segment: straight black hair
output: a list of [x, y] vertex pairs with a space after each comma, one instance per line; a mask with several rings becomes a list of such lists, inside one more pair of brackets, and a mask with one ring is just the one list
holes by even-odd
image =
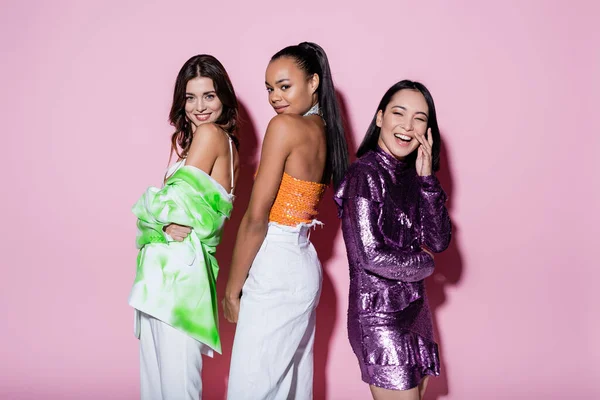
[[[432, 153], [432, 167], [433, 171], [439, 171], [440, 159], [441, 139], [437, 119], [434, 101], [429, 91], [424, 85], [419, 82], [408, 80], [401, 80], [387, 90], [380, 102], [371, 123], [368, 128], [364, 138], [357, 152], [357, 157], [360, 157], [369, 151], [377, 148], [380, 134], [380, 128], [376, 125], [377, 113], [381, 110], [383, 113], [394, 95], [401, 90], [417, 90], [423, 95], [427, 104], [429, 110], [428, 121], [428, 128], [430, 128], [433, 140]], [[407, 161], [414, 163], [418, 152], [416, 150], [407, 157]]]

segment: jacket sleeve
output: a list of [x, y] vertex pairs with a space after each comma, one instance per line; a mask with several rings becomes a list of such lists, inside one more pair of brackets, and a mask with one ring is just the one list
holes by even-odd
[[451, 233], [452, 227], [448, 211], [445, 205], [447, 200], [447, 196], [443, 190], [439, 181], [433, 174], [429, 176], [419, 177], [421, 185], [420, 194], [420, 206], [421, 244], [436, 253], [444, 251], [449, 245], [451, 238]]
[[434, 264], [432, 257], [420, 249], [405, 249], [386, 242], [382, 227], [382, 208], [383, 190], [375, 172], [365, 168], [355, 168], [349, 170], [344, 181], [337, 192], [335, 198], [340, 210], [343, 232], [349, 256], [356, 259], [350, 261], [359, 265], [365, 270], [373, 274], [389, 279], [407, 282], [413, 282], [422, 280], [433, 272]]
[[196, 176], [199, 172], [187, 167], [183, 167], [168, 180], [163, 188], [149, 187], [133, 207], [132, 211], [138, 219], [138, 247], [143, 246], [145, 229], [149, 229], [152, 237], [158, 231], [166, 242], [162, 233], [162, 227], [172, 223], [191, 227], [196, 235], [201, 238], [209, 237], [215, 234], [221, 224], [220, 220], [221, 216], [211, 204], [219, 200], [219, 195], [209, 184], [205, 185], [197, 180], [203, 176]]

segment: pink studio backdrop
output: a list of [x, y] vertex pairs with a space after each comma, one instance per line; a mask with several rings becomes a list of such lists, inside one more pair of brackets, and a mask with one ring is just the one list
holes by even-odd
[[[264, 70], [271, 55], [284, 46], [310, 39], [327, 50], [349, 125], [352, 150], [356, 149], [384, 91], [399, 79], [410, 78], [424, 82], [434, 95], [445, 145], [443, 170], [439, 175], [451, 197], [450, 210], [456, 228], [451, 249], [437, 257], [438, 273], [427, 282], [443, 361], [443, 375], [431, 382], [427, 399], [593, 399], [600, 395], [600, 362], [597, 282], [600, 276], [596, 242], [599, 232], [598, 121], [600, 54], [597, 20], [600, 8], [594, 1], [415, 2], [379, 1], [352, 6], [347, 1], [289, 2], [245, 1], [241, 2], [53, 1], [6, 1], [0, 7], [2, 154], [0, 161], [5, 178], [2, 195], [2, 288], [0, 292], [0, 399], [130, 399], [138, 397], [138, 346], [132, 332], [132, 312], [126, 302], [135, 271], [135, 222], [129, 208], [149, 184], [159, 185], [167, 159], [170, 130], [167, 119], [177, 69], [193, 54], [209, 53], [219, 57], [229, 72], [243, 106], [246, 123], [241, 135], [244, 168], [235, 211], [219, 253], [222, 270], [219, 291], [225, 282], [235, 231], [245, 207], [264, 129], [272, 115], [264, 87]], [[325, 270], [324, 292], [319, 311], [315, 366], [315, 399], [369, 399], [345, 334], [348, 275], [343, 241], [329, 193], [321, 208], [326, 227], [313, 233]], [[223, 399], [234, 326], [223, 323], [224, 356], [205, 360], [205, 399]]]

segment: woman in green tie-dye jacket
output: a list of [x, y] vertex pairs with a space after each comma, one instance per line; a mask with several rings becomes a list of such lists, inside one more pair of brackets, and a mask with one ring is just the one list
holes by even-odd
[[179, 158], [167, 171], [162, 189], [150, 187], [132, 208], [137, 218], [138, 233], [136, 243], [140, 250], [137, 260], [137, 272], [129, 300], [136, 313], [135, 332], [140, 341], [141, 399], [201, 399], [201, 380], [202, 354], [212, 356], [213, 351], [221, 353], [216, 294], [216, 280], [219, 268], [214, 254], [221, 237], [222, 229], [232, 210], [233, 192], [238, 163], [236, 130], [238, 115], [238, 106], [234, 90], [225, 69], [217, 59], [209, 55], [198, 55], [187, 61], [181, 69], [176, 80], [170, 120], [176, 130], [172, 137], [172, 149]]

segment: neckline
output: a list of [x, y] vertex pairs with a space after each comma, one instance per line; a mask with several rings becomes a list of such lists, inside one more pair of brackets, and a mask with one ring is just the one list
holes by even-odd
[[323, 183], [305, 180], [297, 178], [289, 174], [284, 171], [283, 174], [294, 180], [302, 182], [326, 187], [328, 185], [324, 183]]
[[317, 101], [305, 114], [304, 112], [303, 116], [316, 115], [317, 115], [321, 116], [321, 112], [320, 107], [318, 102]]
[[408, 166], [407, 162], [403, 160], [399, 160], [395, 157], [384, 150], [377, 144], [374, 151], [384, 163], [389, 167], [395, 169], [404, 169]]

